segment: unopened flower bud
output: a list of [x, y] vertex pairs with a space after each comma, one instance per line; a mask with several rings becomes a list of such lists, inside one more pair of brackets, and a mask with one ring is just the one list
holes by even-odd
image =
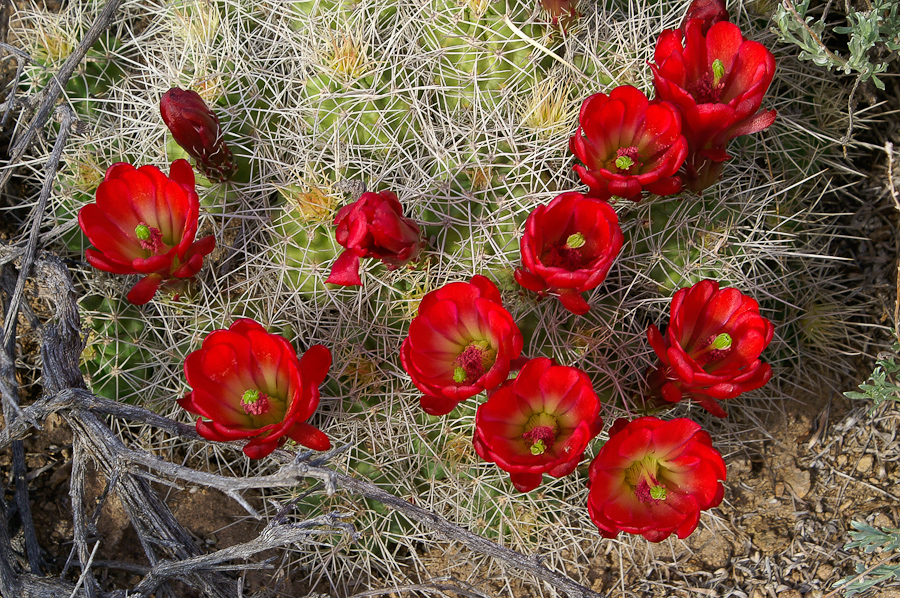
[[680, 27], [683, 31], [688, 21], [692, 19], [699, 19], [702, 23], [701, 33], [705, 36], [711, 26], [717, 22], [730, 20], [730, 16], [725, 6], [724, 0], [693, 0], [686, 13]]
[[208, 107], [199, 94], [191, 90], [183, 90], [177, 87], [165, 92], [160, 101], [160, 110], [163, 120], [177, 142], [196, 162], [197, 166], [207, 178], [220, 182], [227, 180], [233, 176], [237, 169], [230, 150], [224, 140], [224, 134], [217, 117]]

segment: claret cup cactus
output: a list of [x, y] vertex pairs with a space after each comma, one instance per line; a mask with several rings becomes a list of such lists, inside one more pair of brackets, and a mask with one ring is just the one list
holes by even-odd
[[[770, 341], [753, 380], [727, 410], [762, 410], [759, 384], [772, 368], [765, 396], [781, 397], [797, 365], [811, 360], [836, 370], [840, 362], [824, 358], [818, 337], [806, 333], [798, 306], [841, 305], [831, 263], [819, 258], [834, 231], [818, 202], [841, 150], [827, 141], [844, 135], [846, 98], [835, 84], [784, 55], [756, 78], [734, 73], [741, 60], [714, 55], [708, 74], [719, 103], [694, 98], [698, 110], [731, 111], [723, 129], [702, 134], [686, 97], [701, 88], [675, 64], [688, 45], [725, 36], [750, 48], [772, 45], [749, 4], [730, 21], [719, 8], [691, 13], [683, 1], [585, 2], [506, 0], [236, 0], [159, 3], [123, 0], [122, 11], [64, 92], [89, 134], [69, 144], [42, 230], [42, 241], [73, 261], [86, 327], [83, 367], [95, 392], [206, 426], [224, 409], [230, 420], [209, 437], [242, 439], [257, 460], [248, 465], [240, 448], [221, 443], [198, 445], [231, 472], [268, 466], [274, 448], [327, 447], [314, 429], [348, 452], [332, 456], [331, 465], [372, 479], [385, 490], [522, 551], [546, 550], [568, 566], [565, 546], [602, 553], [602, 535], [637, 533], [656, 540], [693, 531], [701, 511], [718, 504], [724, 472], [703, 434], [684, 422], [672, 443], [701, 449], [711, 465], [682, 480], [675, 468], [691, 451], [663, 462], [648, 448], [611, 466], [588, 465], [609, 435], [598, 422], [638, 421], [648, 375], [676, 345], [645, 334], [650, 322], [665, 328], [671, 296], [706, 279], [755, 299]], [[174, 87], [196, 92], [217, 120], [237, 170], [228, 177], [194, 168], [198, 204], [193, 239], [217, 239], [150, 282], [162, 283], [202, 252], [202, 263], [181, 295], [142, 293], [143, 307], [126, 303], [133, 274], [96, 271], [83, 262], [92, 240], [79, 232], [77, 214], [93, 200], [108, 168], [119, 161], [167, 172], [174, 161], [189, 158], [160, 115], [159, 100]], [[279, 384], [254, 386], [248, 377], [225, 398], [188, 396], [205, 385], [181, 368], [189, 356], [209, 349], [208, 334], [253, 319], [254, 337], [281, 336], [300, 355], [321, 344], [334, 359], [327, 369], [321, 356], [305, 386], [323, 384], [292, 409]], [[341, 596], [407, 575], [395, 556], [428, 544], [428, 531], [361, 500], [352, 507], [361, 550], [312, 546], [292, 559], [322, 580], [347, 580]], [[37, 60], [27, 67], [18, 92], [36, 94], [101, 7], [94, 1], [65, 5], [59, 39], [27, 35], [24, 30], [51, 32], [56, 17], [32, 7], [19, 7], [11, 19], [11, 32]], [[565, 425], [554, 431], [535, 410], [557, 397], [523, 388], [535, 370], [516, 372], [530, 358], [553, 372], [575, 372], [587, 422], [569, 456], [564, 443], [578, 426], [553, 410]], [[704, 397], [685, 365], [678, 380], [662, 373], [653, 380], [667, 399], [657, 416], [666, 422], [707, 412], [672, 398]], [[128, 223], [129, 258], [164, 257], [179, 243], [147, 220]], [[270, 495], [314, 514], [349, 502], [298, 488]], [[692, 157], [712, 160], [702, 196], [681, 190]], [[515, 430], [489, 428], [500, 406], [527, 397]], [[644, 421], [620, 432], [641, 437], [669, 429]], [[571, 222], [553, 209], [565, 201], [586, 206]], [[47, 158], [39, 143], [30, 167], [37, 182]], [[736, 442], [709, 432], [719, 451], [732, 455]], [[218, 133], [201, 140], [204, 151], [218, 149]], [[695, 356], [706, 348], [688, 342], [682, 352]], [[691, 503], [677, 518], [664, 506]], [[355, 284], [346, 285], [327, 283], [334, 272]], [[509, 476], [531, 492], [513, 494]], [[472, 444], [478, 417], [486, 427]], [[516, 451], [502, 444], [514, 431]]]

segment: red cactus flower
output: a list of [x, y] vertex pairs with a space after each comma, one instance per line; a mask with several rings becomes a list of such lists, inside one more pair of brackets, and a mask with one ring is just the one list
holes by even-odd
[[190, 413], [201, 416], [196, 423], [197, 433], [207, 439], [220, 442], [249, 439], [242, 452], [254, 459], [265, 457], [289, 438], [304, 446], [317, 450], [328, 450], [331, 442], [324, 433], [306, 422], [319, 405], [319, 385], [324, 381], [331, 364], [331, 353], [323, 345], [313, 345], [299, 358], [290, 343], [281, 336], [269, 333], [258, 323], [250, 319], [241, 319], [234, 322], [228, 330], [216, 330], [205, 338], [200, 349], [189, 354], [183, 366], [187, 382], [194, 389], [177, 402]]
[[706, 35], [710, 27], [717, 22], [730, 20], [730, 16], [724, 3], [722, 0], [693, 0], [686, 13], [680, 26], [680, 30], [684, 31], [686, 24], [693, 19], [700, 19], [702, 23], [701, 34]]
[[604, 444], [591, 464], [589, 473], [590, 489], [588, 500], [589, 515], [605, 538], [614, 538], [621, 532], [643, 535], [648, 541], [661, 542], [674, 532], [681, 540], [692, 534], [699, 521], [700, 511], [719, 506], [725, 490], [719, 480], [726, 480], [726, 468], [720, 453], [713, 448], [709, 434], [701, 430], [695, 422], [682, 418], [666, 421], [651, 417], [643, 417], [630, 422], [619, 418], [610, 429], [610, 439]]
[[230, 179], [238, 169], [233, 159], [232, 154], [224, 139], [224, 134], [217, 117], [208, 107], [200, 95], [192, 90], [183, 90], [176, 87], [167, 91], [160, 99], [160, 110], [163, 120], [178, 144], [192, 157], [197, 161], [197, 166], [207, 178], [220, 182]]
[[494, 389], [506, 380], [510, 371], [510, 362], [520, 356], [524, 340], [508, 311], [503, 308], [499, 290], [491, 281], [477, 274], [468, 282], [450, 283], [425, 295], [419, 306], [418, 314], [411, 323], [408, 335], [401, 347], [401, 362], [415, 385], [425, 394], [420, 400], [423, 410], [432, 415], [444, 415], [453, 410], [458, 403], [485, 390]]
[[422, 246], [420, 228], [414, 221], [402, 216], [402, 207], [395, 194], [389, 191], [365, 193], [355, 202], [340, 209], [335, 217], [336, 241], [346, 249], [337, 259], [326, 282], [345, 286], [362, 284], [359, 274], [360, 258], [378, 258], [391, 270], [406, 264], [416, 258]]
[[735, 137], [761, 131], [774, 123], [776, 111], [759, 111], [763, 97], [774, 77], [775, 63], [773, 55], [762, 44], [744, 39], [739, 28], [730, 22], [722, 21], [709, 25], [705, 18], [687, 19], [682, 29], [665, 30], [659, 37], [654, 54], [655, 64], [651, 64], [658, 99], [671, 102], [682, 114], [682, 131], [689, 143], [689, 154], [685, 166], [685, 184], [689, 189], [698, 192], [715, 183], [728, 156], [725, 150], [728, 142]]
[[757, 302], [733, 288], [720, 289], [716, 281], [704, 280], [688, 288], [679, 289], [672, 298], [669, 326], [664, 337], [655, 325], [650, 325], [647, 336], [661, 363], [649, 371], [650, 398], [661, 404], [678, 402], [686, 397], [695, 401], [716, 417], [727, 416], [717, 401], [733, 398], [746, 391], [760, 388], [772, 377], [771, 367], [758, 358], [772, 339], [774, 330], [772, 323], [760, 315]]
[[473, 442], [477, 453], [484, 460], [495, 463], [502, 469], [510, 473], [510, 478], [516, 489], [528, 493], [540, 484], [544, 473], [557, 477], [568, 475], [575, 469], [587, 445], [601, 431], [600, 402], [585, 372], [572, 367], [555, 365], [551, 359], [536, 358], [527, 361], [516, 378], [503, 384], [477, 409]]
[[137, 169], [126, 163], [117, 163], [110, 166], [96, 192], [96, 203], [85, 205], [79, 212], [78, 221], [82, 230], [96, 249], [86, 249], [86, 260], [100, 270], [120, 274], [145, 274], [126, 296], [132, 303], [141, 305], [149, 301], [164, 282], [174, 287], [174, 279], [191, 278], [201, 269], [204, 257], [215, 248], [215, 237], [210, 235], [194, 242], [198, 224], [199, 199], [194, 187], [194, 174], [187, 160], [176, 160], [171, 166], [169, 178], [154, 166], [143, 166]]
[[574, 166], [582, 181], [590, 187], [590, 196], [605, 199], [616, 196], [640, 202], [642, 191], [663, 195], [671, 195], [679, 192], [683, 186], [676, 174], [687, 154], [687, 142], [681, 132], [681, 117], [674, 107], [666, 103], [651, 103], [643, 93], [631, 86], [619, 86], [606, 95], [602, 93], [593, 94], [583, 102], [579, 117], [579, 126], [569, 143], [570, 149], [584, 164]]
[[549, 291], [559, 294], [561, 302], [571, 312], [581, 315], [589, 311], [589, 306], [580, 294], [596, 287], [602, 283], [623, 245], [623, 236], [616, 213], [606, 201], [587, 197], [577, 192], [567, 192], [556, 197], [547, 206], [539, 206], [528, 216], [520, 245], [523, 267], [515, 271], [515, 279], [523, 287], [543, 295]]

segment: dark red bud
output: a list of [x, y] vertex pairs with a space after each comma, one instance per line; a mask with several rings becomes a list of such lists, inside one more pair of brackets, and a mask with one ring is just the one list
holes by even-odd
[[687, 11], [679, 29], [684, 29], [689, 20], [694, 19], [700, 19], [703, 23], [701, 31], [705, 37], [710, 27], [717, 22], [730, 20], [730, 16], [722, 0], [693, 0]]
[[177, 87], [165, 92], [160, 101], [160, 110], [162, 118], [176, 141], [196, 162], [198, 167], [207, 178], [220, 182], [227, 180], [234, 174], [237, 168], [230, 150], [225, 142], [223, 132], [218, 119], [197, 92], [190, 90], [183, 90]]

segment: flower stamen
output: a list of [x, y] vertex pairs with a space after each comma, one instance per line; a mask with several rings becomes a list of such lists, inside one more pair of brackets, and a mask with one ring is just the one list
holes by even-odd
[[455, 360], [453, 375], [454, 382], [461, 384], [472, 384], [487, 372], [493, 365], [496, 358], [496, 352], [487, 341], [472, 341]]

